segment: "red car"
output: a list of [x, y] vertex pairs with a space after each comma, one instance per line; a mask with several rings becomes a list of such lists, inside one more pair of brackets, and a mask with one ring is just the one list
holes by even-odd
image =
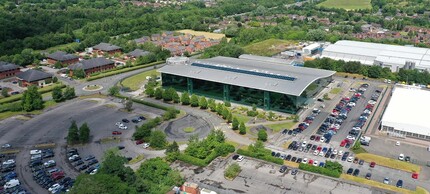
[[344, 140], [340, 143], [340, 147], [344, 147], [345, 146], [347, 142]]
[[137, 140], [136, 143], [136, 145], [139, 145], [144, 143], [144, 141], [142, 140]]
[[321, 145], [320, 147], [319, 145], [317, 148], [318, 151], [321, 151], [322, 149]]
[[418, 173], [413, 173], [412, 176], [413, 179], [418, 179]]
[[119, 131], [114, 131], [113, 130], [112, 135], [121, 135], [123, 133]]
[[313, 160], [311, 158], [308, 162], [308, 164], [313, 165]]
[[373, 168], [377, 165], [376, 164], [375, 162], [371, 162], [370, 165], [371, 168]]
[[315, 139], [315, 141], [320, 141], [320, 136], [316, 136]]
[[51, 177], [54, 179], [58, 177], [64, 177], [64, 172], [62, 171], [57, 171], [59, 172], [55, 172], [51, 174]]

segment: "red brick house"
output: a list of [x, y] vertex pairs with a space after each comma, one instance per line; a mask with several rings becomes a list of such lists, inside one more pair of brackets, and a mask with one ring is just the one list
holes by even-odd
[[93, 52], [94, 52], [100, 55], [104, 55], [106, 53], [110, 55], [113, 55], [117, 53], [121, 54], [121, 47], [107, 43], [100, 43], [100, 44], [93, 46]]
[[135, 59], [142, 56], [146, 56], [146, 55], [150, 54], [150, 52], [139, 49], [135, 49], [135, 50], [128, 53], [127, 52], [126, 58], [129, 59]]
[[6, 62], [0, 61], [0, 79], [2, 79], [15, 76], [16, 74], [20, 72], [20, 67], [14, 64]]
[[73, 64], [79, 62], [79, 57], [75, 55], [66, 53], [66, 52], [61, 51], [57, 51], [57, 52], [52, 53], [47, 56], [48, 65], [49, 64], [51, 64], [52, 65], [58, 62], [59, 62], [63, 65], [68, 65]]
[[92, 73], [104, 71], [109, 70], [115, 68], [115, 62], [102, 57], [98, 57], [100, 58], [95, 58], [87, 60], [84, 60], [79, 63], [74, 64], [69, 66], [69, 73], [72, 78], [73, 74], [73, 71], [80, 69], [84, 70], [85, 74], [85, 76], [89, 77]]
[[43, 86], [52, 84], [52, 79], [53, 75], [39, 70], [30, 69], [26, 71], [18, 74], [17, 73], [17, 77], [19, 81], [19, 86], [23, 87], [27, 87], [31, 85], [35, 85], [39, 87], [43, 87]]

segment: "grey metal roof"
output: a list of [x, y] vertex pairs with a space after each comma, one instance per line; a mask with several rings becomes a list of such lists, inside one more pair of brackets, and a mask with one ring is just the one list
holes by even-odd
[[[227, 84], [251, 88], [296, 96], [300, 96], [305, 89], [313, 82], [318, 79], [331, 76], [336, 72], [325, 70], [302, 67], [297, 67], [289, 65], [284, 65], [277, 63], [225, 57], [215, 57], [210, 59], [197, 60], [193, 60], [189, 63], [185, 65], [166, 65], [158, 70], [159, 72], [198, 79]], [[208, 68], [192, 65], [193, 63], [207, 65], [215, 68]], [[282, 78], [288, 77], [293, 78], [290, 80]]]
[[121, 47], [107, 43], [102, 43], [104, 42], [100, 43], [97, 45], [93, 46], [93, 50], [94, 49], [105, 51], [111, 51], [121, 49]]
[[78, 69], [82, 69], [84, 70], [107, 65], [114, 64], [114, 61], [112, 61], [102, 57], [98, 57], [100, 58], [93, 58], [88, 60], [84, 60], [79, 63], [73, 64], [69, 66], [69, 69], [74, 70]]
[[132, 56], [138, 58], [136, 57], [144, 56], [150, 54], [150, 52], [141, 50], [142, 49], [135, 49], [135, 50], [128, 53], [127, 52], [127, 56]]
[[17, 75], [17, 77], [28, 82], [32, 82], [46, 79], [48, 78], [52, 78], [53, 75], [39, 70], [29, 69], [28, 71], [22, 72]]
[[0, 61], [0, 72], [8, 71], [10, 70], [17, 69], [21, 68], [19, 66], [8, 62]]
[[52, 53], [46, 56], [49, 58], [53, 59], [57, 61], [65, 61], [74, 59], [78, 59], [79, 57], [75, 55], [66, 53], [66, 52], [61, 51], [57, 51], [57, 52]]
[[255, 60], [258, 61], [269, 62], [274, 63], [287, 64], [291, 64], [292, 62], [293, 61], [289, 60], [278, 58], [269, 57], [261, 56], [247, 54], [243, 54], [239, 56], [239, 59]]

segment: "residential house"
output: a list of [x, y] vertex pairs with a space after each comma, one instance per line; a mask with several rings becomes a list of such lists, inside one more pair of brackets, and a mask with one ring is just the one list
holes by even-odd
[[79, 63], [74, 64], [69, 66], [69, 73], [72, 78], [73, 74], [73, 71], [80, 69], [84, 70], [85, 74], [87, 77], [91, 75], [90, 74], [97, 72], [99, 72], [109, 70], [115, 68], [115, 62], [102, 57], [97, 57], [99, 58], [93, 58], [88, 60], [84, 60]]
[[121, 53], [121, 47], [107, 43], [100, 43], [100, 44], [93, 46], [93, 52], [95, 52], [100, 55], [104, 55], [106, 53], [110, 55], [116, 54], [117, 53]]
[[52, 79], [53, 75], [39, 70], [29, 69], [29, 70], [19, 73], [16, 77], [18, 78], [19, 86], [23, 87], [27, 87], [31, 85], [35, 85], [36, 86], [41, 87], [52, 84]]
[[159, 34], [152, 34], [151, 37], [151, 41], [157, 41], [161, 40], [161, 35]]
[[169, 36], [173, 36], [174, 34], [174, 32], [172, 31], [164, 31], [161, 35], [164, 37]]
[[2, 79], [15, 76], [16, 74], [20, 72], [20, 67], [17, 65], [11, 63], [0, 61], [0, 79]]
[[365, 24], [361, 26], [361, 30], [364, 32], [372, 32], [376, 29], [370, 24]]
[[152, 39], [148, 36], [141, 36], [143, 37], [133, 40], [138, 44], [144, 44], [144, 43], [152, 41], [150, 40]]
[[142, 56], [146, 56], [146, 55], [150, 54], [150, 52], [141, 50], [142, 49], [135, 49], [135, 50], [130, 52], [126, 54], [127, 59], [135, 59]]
[[61, 51], [57, 51], [57, 52], [52, 53], [48, 55], [47, 54], [47, 58], [48, 64], [51, 64], [52, 65], [57, 63], [58, 62], [62, 64], [63, 65], [68, 65], [73, 64], [79, 62], [79, 57], [75, 55], [66, 53], [66, 52]]

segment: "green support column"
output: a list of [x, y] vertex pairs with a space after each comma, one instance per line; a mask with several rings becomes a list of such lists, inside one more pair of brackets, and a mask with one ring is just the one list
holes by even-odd
[[187, 78], [187, 86], [188, 92], [189, 94], [193, 94], [193, 82], [192, 78]]
[[268, 91], [264, 91], [264, 106], [265, 110], [270, 110], [270, 93]]
[[227, 84], [223, 84], [223, 97], [224, 101], [228, 101], [229, 103], [230, 99], [230, 86]]

